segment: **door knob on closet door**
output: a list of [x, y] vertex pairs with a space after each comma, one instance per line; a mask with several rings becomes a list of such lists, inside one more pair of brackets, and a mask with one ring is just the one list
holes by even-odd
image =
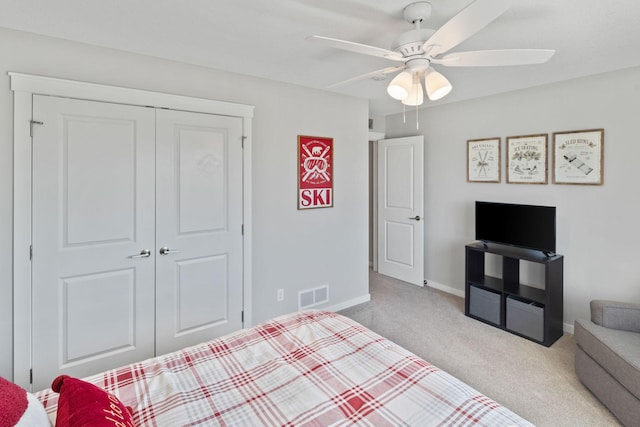
[[148, 249], [144, 249], [138, 254], [129, 256], [129, 258], [143, 258], [150, 257], [151, 253], [152, 252]]
[[419, 221], [421, 220], [421, 217], [417, 215], [418, 216], [407, 218], [409, 219]]
[[180, 251], [168, 248], [169, 247], [161, 247], [159, 251], [160, 255], [165, 255], [175, 253], [181, 252]]

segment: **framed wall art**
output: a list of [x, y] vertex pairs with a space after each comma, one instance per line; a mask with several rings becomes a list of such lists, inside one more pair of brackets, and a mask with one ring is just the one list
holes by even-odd
[[554, 154], [553, 184], [603, 185], [604, 135], [604, 129], [589, 130], [561, 132], [553, 133], [554, 143]]
[[500, 149], [501, 139], [499, 138], [491, 138], [471, 140], [467, 140], [467, 182], [489, 182], [496, 183], [500, 182], [501, 177], [500, 166]]
[[507, 174], [507, 183], [524, 184], [548, 184], [548, 179], [547, 166], [548, 134], [536, 134], [538, 135], [515, 136], [506, 138], [507, 150], [506, 166]]
[[317, 208], [333, 207], [333, 138], [298, 135], [298, 210]]

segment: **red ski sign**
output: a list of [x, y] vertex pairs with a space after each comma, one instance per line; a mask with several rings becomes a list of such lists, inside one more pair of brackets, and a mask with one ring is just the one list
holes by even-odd
[[298, 209], [304, 209], [324, 207], [333, 207], [333, 138], [328, 138], [298, 135], [298, 159], [299, 163], [298, 172]]

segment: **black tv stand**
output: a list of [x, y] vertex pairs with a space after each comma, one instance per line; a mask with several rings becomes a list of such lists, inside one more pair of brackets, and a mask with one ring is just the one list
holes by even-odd
[[[549, 252], [532, 251], [522, 248], [497, 245], [487, 245], [485, 241], [466, 245], [465, 315], [544, 345], [548, 347], [563, 335], [563, 256]], [[520, 284], [520, 264], [522, 260], [544, 265], [544, 283], [540, 288]], [[485, 275], [485, 257], [487, 253], [502, 257], [502, 278]]]

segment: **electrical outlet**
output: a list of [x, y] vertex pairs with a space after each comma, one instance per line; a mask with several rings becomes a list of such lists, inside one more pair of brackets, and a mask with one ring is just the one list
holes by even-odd
[[277, 292], [277, 301], [280, 302], [284, 300], [284, 290], [282, 289], [278, 289]]

